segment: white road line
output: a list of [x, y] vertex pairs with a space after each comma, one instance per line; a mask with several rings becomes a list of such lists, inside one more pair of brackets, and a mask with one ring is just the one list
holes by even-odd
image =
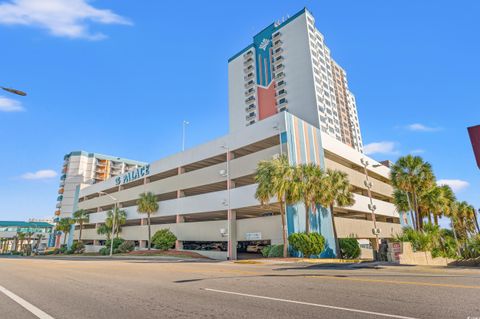
[[383, 317], [403, 319], [417, 319], [417, 318], [381, 313], [368, 311], [355, 309], [326, 305], [299, 301], [277, 298], [270, 297], [248, 294], [219, 290], [207, 288], [203, 288], [203, 290], [220, 293], [249, 297], [269, 300], [297, 304], [318, 307], [351, 312], [367, 314], [379, 316]]
[[15, 294], [0, 285], [0, 291], [27, 310], [34, 315], [40, 319], [54, 319], [54, 318], [46, 313]]

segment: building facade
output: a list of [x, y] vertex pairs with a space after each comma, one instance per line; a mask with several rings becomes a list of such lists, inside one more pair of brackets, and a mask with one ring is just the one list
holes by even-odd
[[[153, 192], [157, 197], [160, 209], [151, 219], [153, 232], [167, 227], [178, 237], [177, 248], [196, 251], [217, 259], [236, 258], [238, 252], [244, 252], [246, 246], [258, 243], [280, 244], [282, 240], [282, 227], [278, 202], [263, 207], [255, 198], [256, 184], [254, 178], [259, 160], [268, 160], [280, 155], [287, 155], [291, 164], [315, 163], [324, 168], [338, 169], [347, 173], [351, 182], [356, 202], [352, 207], [334, 207], [334, 216], [338, 237], [354, 236], [360, 239], [373, 240], [371, 213], [368, 208], [369, 200], [364, 182], [365, 178], [361, 161], [364, 155], [288, 112], [281, 112], [216, 140], [154, 162], [141, 169], [82, 188], [78, 197], [78, 208], [87, 210], [90, 214], [90, 222], [83, 228], [82, 239], [89, 250], [99, 250], [105, 242], [105, 236], [97, 234], [96, 229], [105, 222], [107, 212], [116, 205], [127, 212], [127, 220], [121, 231], [121, 238], [134, 241], [139, 249], [147, 247], [147, 235], [146, 216], [137, 212], [136, 201], [143, 192]], [[373, 184], [372, 193], [377, 210], [376, 217], [383, 238], [390, 238], [401, 231], [399, 216], [393, 204], [392, 191], [389, 181], [389, 169], [385, 166], [371, 165], [368, 169]], [[330, 211], [324, 208], [311, 216], [310, 229], [319, 232], [327, 239], [327, 247], [322, 256], [334, 257], [334, 239]], [[305, 231], [305, 213], [303, 205], [293, 205], [287, 208], [287, 228], [289, 233]], [[73, 236], [78, 239], [78, 226]], [[380, 164], [371, 159], [367, 159], [373, 164]]]
[[44, 249], [48, 246], [48, 242], [51, 240], [54, 226], [52, 223], [36, 220], [32, 220], [28, 222], [16, 221], [0, 221], [0, 253], [8, 253], [12, 251], [22, 251], [26, 248], [33, 249]]
[[74, 203], [78, 194], [78, 188], [83, 187], [107, 180], [109, 178], [118, 176], [142, 166], [146, 165], [146, 163], [95, 153], [91, 153], [83, 151], [76, 151], [65, 155], [62, 167], [62, 174], [60, 178], [60, 183], [59, 187], [55, 214], [58, 218], [71, 217], [74, 209]]
[[349, 89], [346, 73], [331, 56], [330, 51], [324, 41], [324, 37], [315, 26], [314, 17], [308, 10], [304, 9], [287, 20], [273, 23], [253, 37], [254, 42], [228, 60], [230, 132], [252, 124], [285, 110], [320, 129], [325, 133], [361, 152], [363, 147], [355, 99]]

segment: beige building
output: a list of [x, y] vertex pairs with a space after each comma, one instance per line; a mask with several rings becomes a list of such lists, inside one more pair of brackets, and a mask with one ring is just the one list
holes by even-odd
[[[95, 231], [105, 220], [106, 214], [116, 204], [127, 212], [127, 221], [121, 232], [121, 238], [134, 241], [138, 249], [145, 248], [147, 243], [147, 229], [145, 216], [137, 212], [136, 201], [142, 192], [153, 192], [157, 197], [160, 209], [152, 218], [153, 231], [168, 227], [178, 237], [177, 248], [195, 250], [211, 257], [221, 259], [237, 257], [237, 252], [244, 252], [247, 245], [258, 243], [278, 244], [282, 242], [282, 230], [278, 204], [262, 207], [254, 196], [256, 188], [254, 177], [258, 162], [283, 154], [287, 155], [293, 164], [301, 162], [315, 162], [326, 168], [338, 169], [347, 172], [355, 194], [355, 203], [352, 207], [335, 208], [334, 215], [339, 237], [355, 236], [360, 239], [373, 239], [371, 213], [368, 207], [369, 201], [364, 183], [365, 177], [361, 162], [366, 156], [286, 112], [283, 112], [213, 141], [151, 163], [143, 168], [80, 189], [77, 206], [90, 212], [90, 223], [86, 225], [82, 237], [89, 250], [99, 250], [106, 239]], [[373, 185], [372, 191], [373, 201], [377, 208], [376, 215], [381, 238], [390, 238], [401, 231], [398, 214], [392, 202], [392, 189], [388, 181], [389, 169], [373, 160], [367, 159], [373, 164], [367, 168]], [[330, 256], [333, 242], [329, 213], [326, 209], [322, 214], [314, 214], [311, 227], [326, 237]], [[289, 232], [305, 231], [303, 205], [294, 205], [287, 210]], [[74, 236], [78, 239], [78, 226]], [[302, 131], [305, 138], [300, 137]]]

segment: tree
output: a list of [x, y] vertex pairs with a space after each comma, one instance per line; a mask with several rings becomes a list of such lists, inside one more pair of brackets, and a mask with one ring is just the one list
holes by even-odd
[[457, 203], [456, 216], [457, 226], [458, 224], [458, 230], [463, 240], [467, 239], [469, 234], [473, 234], [475, 231], [475, 224], [474, 219], [475, 215], [475, 211], [474, 207], [470, 205], [467, 202], [463, 201]]
[[290, 191], [293, 177], [293, 169], [289, 164], [286, 156], [281, 156], [272, 160], [259, 162], [256, 172], [255, 179], [256, 183], [258, 183], [257, 189], [254, 197], [259, 200], [262, 205], [267, 205], [273, 197], [276, 199], [280, 206], [280, 212], [282, 224], [283, 252], [283, 256], [287, 258], [288, 249], [287, 231], [285, 213], [285, 206], [290, 203], [288, 193]]
[[311, 163], [313, 164], [302, 164], [294, 167], [292, 182], [290, 190], [288, 193], [289, 202], [295, 203], [301, 201], [303, 202], [305, 209], [305, 231], [308, 235], [310, 232], [310, 209], [312, 213], [316, 213], [316, 206], [319, 202], [320, 195], [323, 189], [323, 180], [324, 173], [318, 165]]
[[18, 233], [19, 247], [21, 249], [15, 249], [18, 251], [23, 251], [23, 243], [26, 237], [26, 234], [22, 232], [20, 232]]
[[148, 193], [144, 193], [140, 195], [140, 197], [137, 201], [137, 211], [140, 213], [147, 213], [148, 235], [148, 250], [152, 249], [151, 248], [151, 214], [153, 214], [157, 212], [159, 208], [156, 197], [153, 193], [149, 192]]
[[320, 198], [320, 204], [325, 207], [329, 207], [330, 209], [331, 220], [335, 239], [335, 249], [337, 256], [341, 257], [341, 253], [334, 219], [334, 205], [341, 207], [352, 206], [355, 202], [347, 174], [341, 171], [328, 169], [323, 179], [323, 189]]
[[75, 222], [79, 224], [79, 236], [78, 241], [81, 241], [82, 235], [83, 226], [84, 224], [89, 222], [89, 215], [86, 210], [81, 209], [79, 210], [78, 210], [73, 214], [73, 218], [75, 221]]
[[69, 234], [71, 230], [71, 225], [75, 224], [75, 223], [74, 219], [67, 217], [66, 218], [62, 218], [58, 221], [57, 226], [56, 228], [64, 233], [64, 245], [66, 244], [67, 234]]
[[[443, 206], [443, 215], [448, 217], [450, 210], [451, 212], [453, 204], [456, 202], [456, 197], [453, 191], [450, 186], [446, 185], [441, 185], [440, 187], [444, 201]], [[435, 222], [438, 226], [438, 219], [436, 216], [435, 221]]]
[[[107, 217], [105, 221], [105, 224], [111, 231], [114, 223], [116, 228], [112, 231], [117, 239], [121, 230], [121, 226], [125, 224], [127, 219], [127, 214], [125, 210], [121, 210], [117, 208], [115, 208], [115, 215], [112, 210], [107, 212]], [[116, 221], [113, 223], [114, 219]]]
[[434, 184], [435, 180], [431, 166], [429, 163], [424, 161], [421, 157], [417, 156], [407, 155], [398, 159], [391, 169], [391, 180], [394, 188], [406, 192], [407, 199], [412, 201], [409, 206], [412, 207], [415, 214], [415, 229], [422, 229], [422, 224], [421, 209], [419, 205], [419, 197], [421, 193], [428, 189]]
[[430, 224], [432, 224], [432, 214], [435, 220], [435, 224], [438, 225], [438, 216], [441, 216], [444, 210], [446, 203], [446, 199], [444, 198], [444, 194], [442, 190], [439, 186], [433, 185], [428, 189], [420, 195], [419, 204], [419, 208], [420, 206], [422, 212], [427, 215]]
[[109, 227], [105, 224], [101, 224], [96, 230], [97, 234], [101, 235], [105, 235], [108, 241], [109, 240], [111, 239], [111, 227]]

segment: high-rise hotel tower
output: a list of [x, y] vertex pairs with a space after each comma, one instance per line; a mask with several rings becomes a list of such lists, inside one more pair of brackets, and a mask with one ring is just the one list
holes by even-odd
[[67, 217], [71, 217], [74, 210], [74, 203], [77, 199], [79, 189], [87, 186], [107, 180], [108, 178], [118, 176], [147, 164], [143, 162], [130, 160], [96, 153], [91, 153], [83, 151], [76, 151], [65, 155], [61, 175], [56, 208], [55, 215], [60, 218]]
[[314, 25], [314, 17], [306, 8], [284, 21], [273, 23], [254, 36], [253, 43], [229, 59], [229, 99], [230, 131], [235, 131], [245, 126], [253, 124], [279, 112], [286, 111], [321, 129], [325, 133], [361, 152], [363, 148], [355, 98], [349, 90], [346, 73], [331, 56], [323, 36]]

